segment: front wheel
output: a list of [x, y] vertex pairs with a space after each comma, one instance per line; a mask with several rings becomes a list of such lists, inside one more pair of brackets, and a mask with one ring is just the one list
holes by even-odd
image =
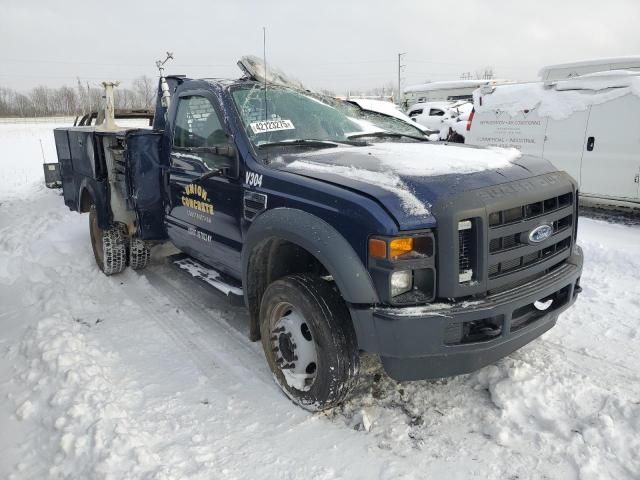
[[106, 276], [122, 272], [126, 268], [127, 260], [127, 250], [126, 237], [124, 231], [124, 227], [118, 223], [107, 229], [103, 229], [99, 226], [95, 204], [90, 207], [90, 214], [89, 218], [91, 242], [96, 263]]
[[260, 316], [262, 344], [268, 364], [277, 382], [290, 399], [307, 410], [316, 411], [333, 407], [343, 401], [355, 384], [359, 368], [359, 354], [354, 330], [350, 320], [349, 312], [335, 285], [316, 276], [300, 274], [286, 277], [270, 284], [264, 294], [261, 304]]

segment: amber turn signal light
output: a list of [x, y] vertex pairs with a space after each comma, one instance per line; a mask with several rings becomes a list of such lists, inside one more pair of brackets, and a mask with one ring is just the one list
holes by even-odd
[[369, 239], [368, 248], [370, 256], [376, 258], [386, 258], [386, 242], [383, 240], [377, 239]]
[[393, 239], [387, 241], [375, 238], [369, 239], [368, 248], [369, 246], [369, 256], [376, 258], [396, 260], [400, 257], [413, 251], [415, 246], [414, 242], [414, 238], [408, 237], [402, 237]]
[[409, 237], [405, 238], [398, 238], [394, 239], [389, 242], [389, 256], [391, 259], [395, 259], [402, 255], [406, 254], [412, 251], [414, 247], [414, 239]]

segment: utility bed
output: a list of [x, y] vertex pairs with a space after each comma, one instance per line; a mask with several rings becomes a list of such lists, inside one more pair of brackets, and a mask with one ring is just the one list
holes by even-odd
[[[92, 195], [92, 200], [109, 198], [112, 212], [117, 215], [125, 215], [126, 223], [136, 230], [140, 238], [147, 240], [161, 240], [166, 238], [163, 222], [163, 167], [160, 153], [160, 144], [161, 134], [147, 129], [121, 129], [113, 131], [103, 131], [95, 127], [63, 127], [54, 130], [65, 204], [73, 211], [84, 212], [89, 208], [85, 195], [92, 192], [101, 192], [98, 196]], [[114, 219], [105, 218], [109, 223]], [[110, 195], [105, 195], [109, 189]]]

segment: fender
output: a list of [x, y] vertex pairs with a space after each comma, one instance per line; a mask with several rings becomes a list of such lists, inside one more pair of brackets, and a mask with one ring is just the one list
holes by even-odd
[[100, 228], [105, 229], [109, 228], [112, 223], [112, 217], [109, 205], [106, 181], [98, 181], [84, 176], [80, 184], [77, 201], [77, 211], [80, 213], [89, 212], [89, 205], [83, 205], [83, 196], [86, 194], [90, 195], [92, 201], [96, 206], [96, 211], [98, 219], [98, 224]]
[[[343, 298], [349, 303], [366, 304], [379, 303], [378, 297], [369, 273], [352, 247], [331, 225], [318, 217], [300, 210], [287, 208], [275, 208], [262, 214], [255, 219], [249, 229], [243, 246], [242, 257], [242, 275], [243, 285], [247, 285], [247, 280], [251, 275], [249, 271], [250, 256], [256, 246], [267, 238], [275, 237], [287, 240], [303, 248], [316, 257], [333, 277]], [[245, 288], [245, 302], [249, 305], [247, 288]]]

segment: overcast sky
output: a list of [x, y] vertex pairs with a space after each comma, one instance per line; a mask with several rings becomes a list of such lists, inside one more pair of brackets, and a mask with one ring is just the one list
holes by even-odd
[[332, 89], [338, 93], [381, 86], [397, 80], [397, 52], [406, 52], [402, 86], [433, 80], [459, 79], [462, 72], [474, 72], [490, 64], [499, 78], [534, 80], [543, 65], [591, 58], [640, 54], [640, 0], [556, 0], [552, 1], [478, 0], [312, 1], [245, 0], [213, 1], [122, 1], [0, 0], [0, 85], [25, 91], [41, 83], [51, 86], [74, 85], [77, 77], [96, 85], [103, 78], [128, 82], [142, 74], [156, 76], [154, 61], [167, 50], [174, 51], [176, 60], [167, 71], [195, 77], [237, 77], [236, 59], [245, 54], [262, 55], [262, 27], [267, 27], [267, 60], [312, 87]]

